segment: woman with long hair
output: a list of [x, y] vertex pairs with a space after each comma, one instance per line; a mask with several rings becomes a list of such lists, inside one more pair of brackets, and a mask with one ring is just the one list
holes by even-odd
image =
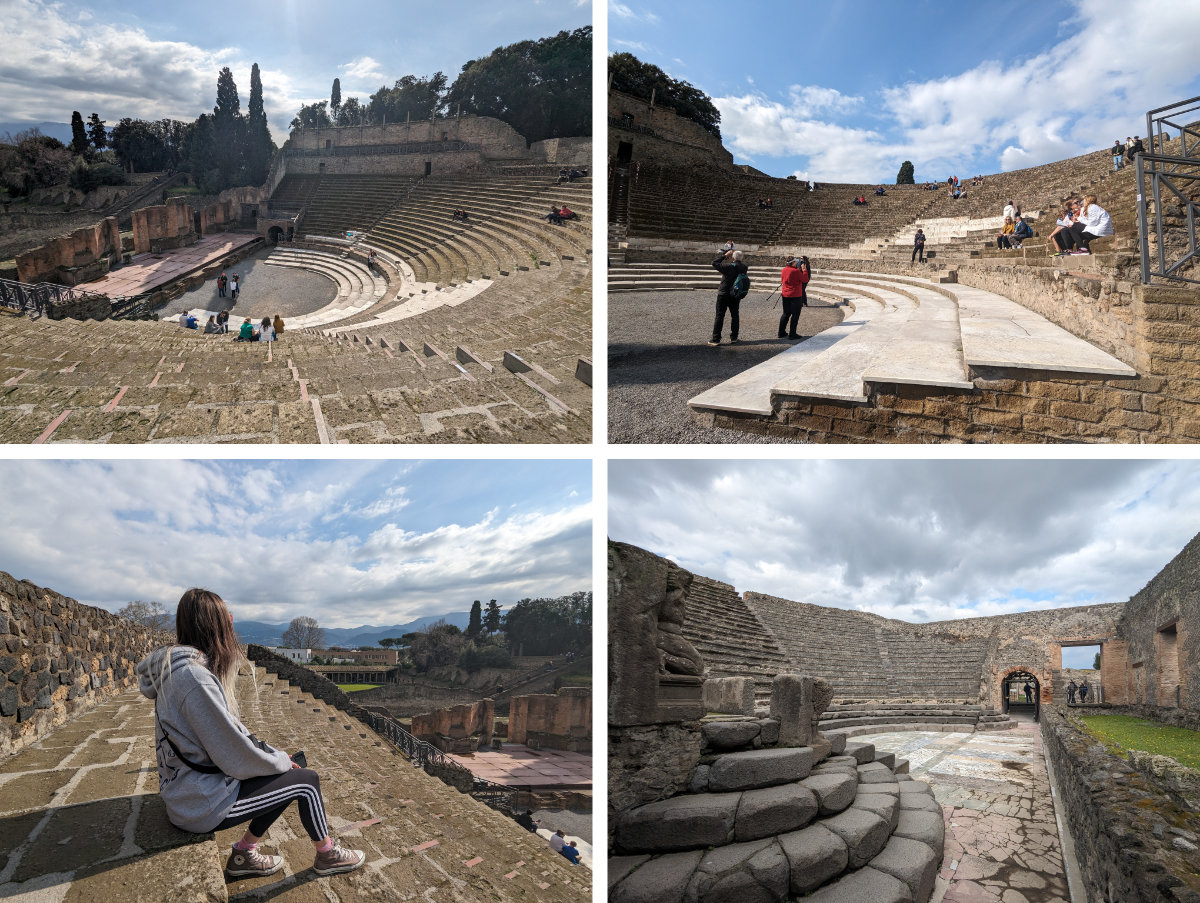
[[239, 666], [245, 661], [232, 627], [232, 616], [222, 599], [213, 592], [193, 587], [181, 596], [176, 615], [177, 644], [160, 647], [137, 664], [140, 692], [155, 702], [155, 734], [160, 790], [170, 821], [182, 830], [204, 834], [249, 822], [248, 829], [235, 845], [224, 870], [229, 877], [268, 876], [282, 868], [282, 857], [258, 852], [259, 839], [294, 800], [298, 806], [300, 819], [316, 848], [314, 870], [321, 876], [357, 869], [366, 860], [363, 851], [345, 849], [329, 836], [317, 773], [293, 761], [287, 754], [254, 737], [239, 720], [234, 686]]

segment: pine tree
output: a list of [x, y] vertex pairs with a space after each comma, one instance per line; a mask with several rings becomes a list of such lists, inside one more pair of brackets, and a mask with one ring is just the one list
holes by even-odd
[[332, 86], [330, 102], [330, 110], [332, 117], [335, 122], [342, 102], [341, 97], [340, 78], [335, 78]]
[[88, 124], [88, 130], [89, 138], [93, 146], [98, 150], [103, 150], [107, 145], [107, 134], [104, 121], [99, 119], [98, 114], [94, 113], [89, 117]]
[[500, 629], [502, 620], [500, 607], [494, 598], [488, 604], [486, 615], [484, 617], [483, 622], [486, 629], [489, 633], [497, 633]]
[[71, 151], [76, 154], [82, 154], [88, 145], [88, 140], [82, 116], [79, 111], [74, 111], [71, 118], [72, 140], [70, 146]]
[[256, 63], [252, 66], [245, 155], [246, 178], [250, 185], [260, 185], [265, 181], [273, 150], [273, 145], [263, 106], [263, 93], [259, 67]]
[[911, 161], [905, 160], [900, 168], [897, 178], [896, 185], [908, 184], [909, 185], [914, 184], [915, 174], [914, 167]]
[[478, 636], [482, 629], [481, 602], [475, 599], [471, 607], [468, 626], [465, 632], [466, 636], [473, 639]]

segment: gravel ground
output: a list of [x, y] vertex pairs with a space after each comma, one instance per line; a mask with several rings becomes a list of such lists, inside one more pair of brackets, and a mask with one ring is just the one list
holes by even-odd
[[161, 319], [177, 316], [185, 310], [200, 309], [215, 311], [228, 308], [231, 312], [231, 330], [239, 317], [250, 317], [256, 322], [267, 316], [278, 314], [285, 319], [318, 310], [333, 300], [337, 292], [336, 284], [325, 277], [306, 270], [265, 265], [264, 261], [274, 252], [274, 248], [266, 248], [226, 269], [227, 275], [240, 274], [242, 286], [235, 308], [231, 297], [219, 298], [215, 278], [175, 299], [156, 311]]
[[579, 810], [561, 809], [538, 809], [534, 811], [533, 818], [539, 825], [552, 831], [563, 830], [566, 835], [581, 838], [591, 844], [592, 840], [592, 813]]
[[[701, 425], [690, 419], [687, 399], [771, 357], [794, 343], [776, 338], [781, 309], [775, 298], [767, 302], [767, 293], [753, 292], [742, 302], [738, 345], [728, 345], [728, 316], [721, 347], [708, 347], [715, 303], [714, 290], [616, 293], [608, 294], [609, 353], [608, 382], [609, 442], [615, 443], [786, 443], [790, 440]], [[842, 321], [842, 310], [812, 297], [801, 315], [798, 332], [808, 338]]]

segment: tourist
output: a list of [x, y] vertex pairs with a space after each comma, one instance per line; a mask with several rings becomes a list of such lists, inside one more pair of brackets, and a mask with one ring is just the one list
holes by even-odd
[[211, 334], [218, 334], [221, 332], [221, 328], [216, 319], [216, 315], [210, 315], [204, 329], [204, 334], [208, 335]]
[[1012, 217], [1006, 215], [1004, 225], [1000, 234], [996, 235], [996, 241], [997, 249], [1012, 249], [1010, 237], [1014, 234], [1015, 226]]
[[577, 214], [571, 210], [564, 204], [559, 211], [559, 214], [562, 220], [567, 221], [572, 220], [577, 218]]
[[549, 222], [555, 224], [562, 224], [562, 219], [558, 207], [552, 207], [549, 213], [545, 215], [545, 219]]
[[810, 277], [808, 270], [801, 265], [801, 260], [795, 257], [789, 257], [781, 273], [781, 292], [783, 312], [779, 321], [778, 338], [787, 338], [791, 340], [797, 340], [801, 338], [797, 333], [798, 321], [804, 301], [805, 287]]
[[232, 278], [230, 285], [231, 295], [232, 299], [236, 302], [240, 291], [240, 275], [235, 273]]
[[217, 316], [217, 322], [221, 333], [227, 334], [229, 330], [228, 325], [229, 315], [228, 310], [221, 310]]
[[239, 334], [235, 340], [243, 342], [251, 342], [255, 340], [255, 331], [250, 318], [247, 317], [244, 321], [240, 328]]
[[1145, 148], [1143, 143], [1139, 136], [1134, 136], [1134, 140], [1127, 150], [1126, 155], [1127, 162], [1132, 162], [1137, 154], [1145, 153]]
[[1019, 213], [1015, 219], [1014, 226], [1013, 239], [1016, 248], [1022, 248], [1023, 240], [1033, 237], [1034, 234], [1032, 228], [1024, 220]]
[[1032, 684], [1028, 681], [1025, 682], [1023, 689], [1027, 704], [1031, 704], [1033, 700], [1033, 689]]
[[1065, 251], [1059, 237], [1062, 232], [1070, 228], [1074, 221], [1074, 211], [1073, 202], [1068, 201], [1064, 208], [1063, 213], [1056, 221], [1055, 228], [1050, 234], [1049, 239], [1054, 245], [1060, 249], [1060, 253], [1052, 256], [1058, 256]]
[[1073, 679], [1069, 683], [1067, 689], [1068, 699], [1068, 703], [1073, 705], [1076, 702], [1077, 686]]
[[229, 878], [268, 876], [283, 868], [282, 857], [258, 852], [258, 841], [293, 801], [297, 803], [300, 821], [315, 846], [314, 872], [323, 876], [360, 868], [366, 857], [362, 851], [344, 848], [329, 835], [318, 774], [256, 737], [239, 721], [234, 686], [239, 668], [245, 662], [228, 608], [217, 594], [193, 587], [181, 597], [174, 622], [178, 643], [157, 648], [136, 665], [141, 693], [155, 702], [155, 736], [161, 797], [169, 820], [179, 829], [196, 834], [210, 834], [249, 822], [247, 830], [234, 845], [224, 870]]
[[876, 196], [885, 196], [886, 194], [885, 188], [881, 184], [875, 191]]
[[179, 325], [183, 328], [188, 328], [189, 311], [185, 310], [179, 315], [178, 321]]
[[375, 250], [372, 249], [368, 251], [367, 260], [367, 267], [370, 272], [374, 273], [377, 255]]
[[1089, 692], [1088, 682], [1084, 681], [1079, 684], [1078, 691], [1080, 703], [1086, 705]]
[[766, 209], [773, 209], [773, 202], [769, 195], [766, 199], [765, 204]]
[[280, 315], [276, 314], [274, 317], [272, 325], [273, 326], [276, 339], [284, 333], [285, 324]]
[[1111, 154], [1112, 153], [1114, 172], [1118, 171], [1123, 168], [1124, 163], [1123, 159], [1124, 149], [1119, 139], [1115, 139]]
[[1096, 195], [1089, 195], [1085, 197], [1076, 222], [1068, 230], [1077, 248], [1069, 253], [1078, 255], [1090, 253], [1090, 242], [1097, 238], [1114, 235], [1110, 214], [1096, 203]]
[[272, 321], [270, 317], [264, 317], [257, 331], [259, 342], [272, 342], [275, 338], [275, 332]]
[[565, 844], [565, 836], [563, 830], [559, 830], [550, 836], [549, 843], [551, 850], [561, 853], [562, 849]]
[[926, 238], [922, 230], [919, 227], [914, 237], [914, 243], [912, 255], [910, 262], [917, 261], [918, 257], [921, 263], [925, 263], [924, 249]]
[[853, 204], [857, 206], [862, 206], [867, 204], [867, 202], [864, 195], [860, 195], [854, 199]]
[[816, 184], [813, 180], [809, 179], [808, 182], [808, 192], [814, 192], [817, 188]]
[[1003, 211], [1003, 215], [1007, 221], [1015, 218], [1017, 211], [1017, 209], [1012, 200], [1009, 200]]
[[226, 274], [222, 272], [217, 281], [219, 297], [226, 297], [226, 293], [228, 282]]
[[948, 198], [957, 200], [961, 198], [964, 194], [956, 185], [953, 190], [948, 194]]
[[719, 256], [713, 261], [712, 266], [720, 272], [722, 277], [717, 294], [716, 309], [710, 346], [718, 346], [720, 342], [726, 311], [730, 313], [730, 345], [738, 342], [740, 298], [734, 298], [731, 293], [736, 279], [740, 275], [748, 273], [748, 268], [743, 262], [743, 251], [729, 249]]
[[531, 833], [535, 833], [537, 829], [537, 823], [533, 818], [533, 809], [527, 809], [524, 813], [520, 813], [515, 817], [515, 821]]
[[575, 841], [571, 841], [560, 849], [560, 853], [570, 861], [573, 865], [578, 865], [580, 861], [580, 854]]
[[569, 182], [570, 180], [569, 170], [565, 167], [561, 167], [559, 171], [558, 183]]
[[199, 326], [198, 318], [189, 313], [185, 323], [186, 328], [194, 330], [198, 330]]

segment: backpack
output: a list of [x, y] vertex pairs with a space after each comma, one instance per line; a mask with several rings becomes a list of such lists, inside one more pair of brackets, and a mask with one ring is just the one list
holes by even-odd
[[750, 281], [746, 273], [739, 273], [735, 279], [730, 289], [729, 295], [732, 300], [740, 301], [745, 298], [750, 289]]

